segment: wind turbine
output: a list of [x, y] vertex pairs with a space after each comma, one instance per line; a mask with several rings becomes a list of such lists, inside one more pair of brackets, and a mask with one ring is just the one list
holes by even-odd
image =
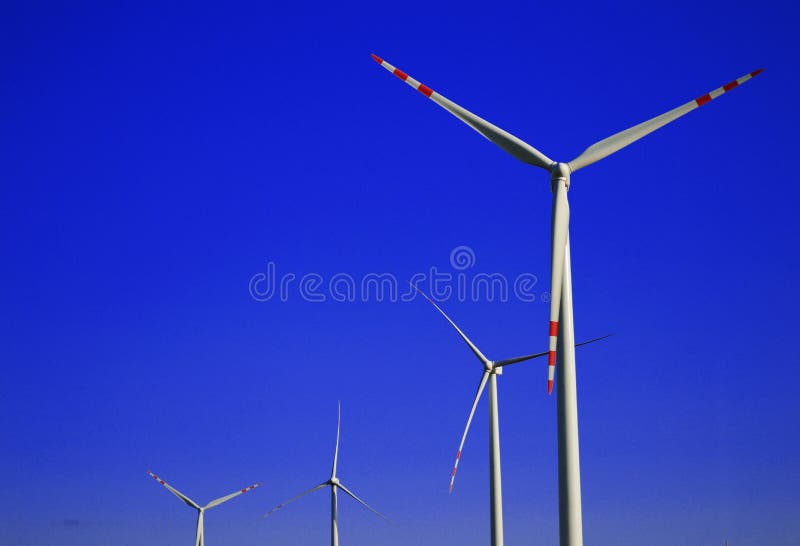
[[235, 492], [220, 498], [213, 500], [204, 506], [201, 506], [168, 484], [152, 472], [148, 471], [150, 476], [189, 506], [197, 510], [198, 514], [195, 545], [198, 546], [204, 546], [204, 512], [209, 509], [228, 501], [235, 497], [250, 491], [262, 485], [261, 483], [255, 483]]
[[338, 546], [338, 509], [337, 490], [340, 489], [370, 511], [388, 521], [388, 518], [374, 509], [348, 489], [338, 478], [336, 474], [337, 466], [340, 433], [341, 411], [341, 406], [339, 402], [338, 409], [337, 433], [335, 450], [330, 478], [306, 491], [295, 496], [281, 504], [277, 505], [263, 516], [266, 517], [287, 505], [307, 495], [325, 487], [331, 487], [331, 546]]
[[548, 371], [548, 394], [552, 392], [555, 375], [556, 354], [559, 362], [558, 399], [558, 443], [560, 543], [564, 546], [582, 546], [582, 528], [575, 364], [570, 251], [569, 244], [569, 208], [567, 197], [571, 174], [610, 155], [758, 75], [763, 69], [749, 73], [710, 92], [660, 115], [601, 140], [590, 146], [576, 158], [566, 163], [553, 161], [541, 152], [522, 140], [456, 104], [372, 53], [373, 60], [468, 125], [487, 139], [517, 159], [548, 171], [551, 179], [552, 203], [551, 246], [551, 300], [550, 305]]
[[[450, 492], [452, 492], [457, 469], [465, 442], [477, 406], [488, 381], [489, 387], [489, 418], [490, 436], [489, 440], [490, 454], [490, 502], [491, 524], [491, 545], [496, 546], [503, 546], [502, 496], [498, 406], [496, 377], [502, 374], [503, 367], [548, 355], [548, 351], [497, 361], [489, 360], [440, 307], [422, 291], [412, 284], [415, 289], [446, 319], [481, 362], [484, 368], [459, 446], [450, 481]], [[580, 346], [607, 338], [608, 335], [578, 344]]]

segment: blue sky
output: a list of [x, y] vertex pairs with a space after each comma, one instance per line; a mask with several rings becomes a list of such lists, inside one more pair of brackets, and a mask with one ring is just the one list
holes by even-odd
[[[560, 3], [549, 5], [301, 5], [276, 9], [255, 4], [208, 5], [5, 3], [0, 18], [0, 336], [3, 493], [0, 497], [0, 534], [8, 544], [152, 545], [189, 543], [194, 531], [193, 513], [146, 476], [149, 468], [201, 503], [260, 479], [265, 487], [207, 513], [208, 543], [318, 545], [328, 538], [328, 496], [320, 491], [264, 521], [257, 517], [279, 502], [327, 478], [335, 437], [336, 401], [342, 399], [341, 479], [396, 523], [388, 525], [345, 498], [340, 501], [342, 544], [480, 544], [489, 539], [486, 400], [480, 404], [452, 496], [446, 493], [453, 458], [481, 368], [439, 315], [423, 301], [334, 301], [329, 282], [346, 274], [358, 284], [370, 273], [388, 273], [400, 283], [434, 267], [443, 273], [533, 275], [535, 301], [450, 298], [441, 305], [491, 358], [546, 350], [550, 196], [547, 174], [511, 159], [372, 62], [371, 52], [557, 159], [567, 161], [601, 138], [670, 109], [761, 66], [764, 75], [622, 151], [574, 175], [570, 192], [576, 334], [580, 340], [614, 331], [618, 336], [577, 353], [585, 542], [606, 545], [796, 544], [800, 542], [797, 362], [798, 189], [792, 167], [798, 122], [797, 15], [781, 3]], [[556, 399], [547, 397], [545, 363], [536, 361], [508, 370], [499, 380], [506, 541], [511, 544], [557, 544]], [[278, 276], [318, 274], [324, 303], [305, 300], [296, 283], [285, 298], [253, 298], [249, 285], [273, 263]], [[465, 270], [453, 269], [451, 251], [465, 245], [475, 261]]]

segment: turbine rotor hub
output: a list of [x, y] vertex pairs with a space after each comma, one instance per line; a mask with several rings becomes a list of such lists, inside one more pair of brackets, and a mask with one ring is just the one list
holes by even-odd
[[567, 188], [569, 188], [570, 182], [570, 177], [571, 171], [569, 167], [566, 163], [557, 162], [552, 164], [550, 169], [551, 175], [552, 189], [555, 189], [555, 187], [560, 180], [564, 180]]

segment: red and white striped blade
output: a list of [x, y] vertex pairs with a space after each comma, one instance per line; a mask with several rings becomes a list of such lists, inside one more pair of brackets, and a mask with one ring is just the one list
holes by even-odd
[[451, 476], [449, 491], [452, 492], [455, 478], [460, 459], [467, 435], [473, 419], [476, 408], [489, 377], [489, 372], [484, 370], [472, 405], [468, 418], [459, 446]]
[[251, 491], [261, 486], [263, 483], [257, 482], [241, 489], [235, 492], [220, 498], [213, 500], [206, 505], [203, 509], [209, 509], [219, 505], [238, 496]]
[[759, 69], [726, 84], [702, 96], [672, 110], [625, 130], [615, 134], [594, 144], [588, 148], [568, 164], [572, 173], [612, 154], [693, 110], [705, 104], [756, 76], [764, 70]]
[[566, 246], [568, 234], [569, 218], [569, 206], [567, 198], [567, 189], [564, 180], [558, 180], [553, 190], [552, 224], [551, 229], [551, 278], [548, 367], [548, 376], [547, 393], [551, 394], [555, 375], [556, 353], [560, 314]]
[[433, 307], [437, 309], [440, 313], [451, 325], [472, 351], [485, 366], [489, 365], [490, 361], [450, 318], [437, 304], [415, 285], [409, 283], [412, 287], [430, 303]]
[[498, 127], [458, 105], [372, 53], [372, 58], [383, 67], [452, 114], [499, 147], [514, 157], [526, 163], [549, 170], [553, 161], [536, 149], [517, 137]]
[[148, 470], [148, 474], [155, 480], [184, 502], [188, 505], [194, 508], [199, 510], [201, 507], [196, 503], [180, 492], [171, 486], [159, 477], [152, 472]]

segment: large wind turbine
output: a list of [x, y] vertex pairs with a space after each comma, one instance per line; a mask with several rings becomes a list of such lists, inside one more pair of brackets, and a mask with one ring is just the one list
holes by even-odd
[[202, 507], [177, 490], [172, 487], [152, 472], [148, 471], [149, 475], [185, 503], [196, 510], [198, 514], [195, 546], [204, 546], [204, 512], [209, 509], [228, 501], [235, 497], [252, 490], [262, 485], [261, 483], [255, 483], [223, 497], [214, 500]]
[[[440, 307], [416, 286], [412, 285], [451, 325], [483, 365], [484, 369], [469, 414], [465, 428], [461, 438], [450, 480], [450, 492], [452, 492], [457, 469], [465, 442], [477, 406], [488, 381], [489, 387], [489, 420], [490, 434], [489, 438], [490, 458], [490, 503], [491, 525], [491, 545], [496, 546], [502, 546], [504, 541], [503, 534], [501, 469], [500, 456], [499, 422], [496, 377], [502, 374], [503, 367], [512, 364], [518, 363], [548, 355], [548, 351], [497, 361], [489, 360]], [[583, 345], [604, 339], [609, 336], [599, 338], [578, 344]]]
[[382, 518], [388, 520], [388, 518], [374, 509], [348, 489], [338, 478], [336, 474], [337, 466], [339, 443], [341, 415], [341, 408], [339, 403], [338, 410], [337, 431], [336, 444], [330, 478], [306, 491], [295, 496], [281, 504], [277, 505], [263, 516], [266, 517], [287, 505], [307, 495], [325, 487], [331, 487], [331, 546], [338, 546], [338, 511], [337, 490], [340, 489], [359, 503], [366, 508]]
[[527, 143], [456, 104], [373, 54], [372, 58], [383, 67], [458, 118], [493, 143], [517, 159], [548, 171], [550, 175], [553, 198], [551, 236], [551, 297], [549, 330], [548, 393], [552, 392], [557, 354], [559, 362], [558, 400], [558, 437], [560, 542], [562, 546], [582, 546], [582, 526], [575, 370], [574, 335], [569, 237], [569, 209], [567, 194], [572, 173], [610, 155], [758, 75], [763, 69], [756, 70], [665, 113], [615, 134], [590, 146], [576, 158], [566, 163], [554, 161]]

